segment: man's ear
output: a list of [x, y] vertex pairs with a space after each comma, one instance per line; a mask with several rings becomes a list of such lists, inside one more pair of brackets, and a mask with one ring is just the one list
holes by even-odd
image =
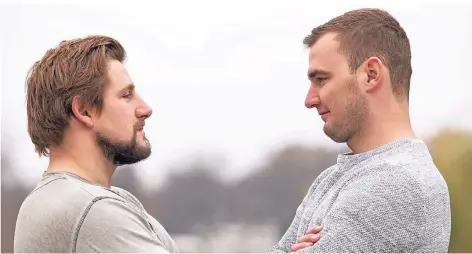
[[85, 103], [83, 100], [80, 96], [74, 96], [72, 102], [72, 111], [75, 117], [79, 122], [84, 124], [88, 127], [92, 128], [94, 125], [91, 117], [91, 113], [87, 108]]
[[364, 88], [366, 92], [372, 92], [379, 88], [381, 84], [383, 78], [384, 72], [383, 74], [384, 69], [382, 61], [377, 57], [371, 57], [365, 61], [363, 65], [364, 72], [366, 76], [366, 83]]

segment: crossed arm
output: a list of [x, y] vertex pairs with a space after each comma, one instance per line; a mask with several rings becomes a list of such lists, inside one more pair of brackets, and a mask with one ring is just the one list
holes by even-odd
[[423, 195], [415, 187], [413, 182], [407, 181], [403, 183], [392, 185], [388, 177], [379, 177], [372, 181], [357, 181], [341, 192], [333, 205], [328, 215], [324, 218], [323, 227], [319, 235], [319, 241], [312, 241], [307, 237], [297, 239], [297, 230], [300, 222], [304, 207], [300, 206], [291, 226], [277, 245], [268, 252], [282, 252], [286, 253], [293, 251], [314, 253], [312, 252], [414, 252], [423, 233], [422, 228], [424, 221]]

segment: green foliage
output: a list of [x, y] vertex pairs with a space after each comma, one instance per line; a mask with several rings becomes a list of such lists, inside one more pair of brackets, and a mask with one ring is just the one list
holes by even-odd
[[468, 253], [472, 252], [472, 243], [471, 239], [472, 233], [472, 203], [470, 199], [472, 196], [472, 132], [460, 130], [443, 130], [436, 135], [430, 142], [430, 146], [435, 163], [447, 182], [450, 194], [451, 202], [452, 224], [451, 240], [449, 248], [449, 252], [459, 253]]

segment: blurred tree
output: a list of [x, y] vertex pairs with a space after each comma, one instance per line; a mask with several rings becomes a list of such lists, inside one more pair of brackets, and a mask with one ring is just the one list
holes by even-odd
[[291, 223], [297, 208], [314, 180], [323, 170], [336, 163], [337, 152], [316, 148], [311, 148], [294, 144], [285, 146], [268, 157], [265, 164], [259, 168], [254, 170], [254, 173], [230, 185], [224, 183], [219, 176], [220, 167], [213, 163], [206, 163], [211, 160], [197, 160], [190, 164], [186, 168], [175, 170], [175, 174], [169, 177], [165, 185], [153, 194], [155, 202], [153, 211], [156, 210], [155, 216], [171, 234], [192, 233], [203, 234], [206, 228], [210, 230], [221, 222], [226, 222], [258, 224], [276, 222], [279, 227], [279, 234], [282, 235]]
[[243, 220], [252, 223], [261, 223], [274, 220], [278, 223], [280, 237], [291, 224], [297, 208], [314, 180], [323, 170], [336, 163], [337, 153], [319, 148], [313, 148], [292, 144], [283, 147], [279, 150], [275, 152], [268, 158], [267, 163], [253, 174], [232, 188], [231, 195], [227, 206], [231, 212], [231, 218], [238, 220]]
[[452, 226], [451, 239], [449, 252], [472, 253], [472, 241], [470, 240], [472, 235], [472, 202], [469, 201], [472, 194], [472, 132], [461, 130], [451, 130], [447, 129], [441, 131], [433, 138], [429, 144], [434, 161], [444, 177], [448, 185], [451, 200]]
[[201, 234], [203, 229], [201, 226], [210, 227], [216, 226], [221, 220], [224, 220], [225, 209], [222, 205], [222, 201], [227, 195], [227, 188], [216, 174], [214, 169], [206, 163], [197, 162], [189, 166], [190, 169], [180, 170], [176, 170], [179, 172], [170, 176], [166, 183], [154, 196], [156, 196], [154, 206], [156, 219], [172, 234], [192, 233]]

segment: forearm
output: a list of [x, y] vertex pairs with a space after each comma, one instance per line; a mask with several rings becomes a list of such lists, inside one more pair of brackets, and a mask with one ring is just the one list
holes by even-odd
[[[386, 253], [395, 252], [414, 252], [422, 237], [425, 220], [421, 193], [410, 192], [401, 185], [389, 186], [373, 181], [363, 183], [364, 186], [353, 185], [341, 193], [323, 222], [323, 229], [320, 235], [320, 240], [312, 246], [299, 251], [303, 253], [313, 253], [324, 252], [337, 253], [382, 252]], [[404, 183], [412, 187], [413, 183]], [[363, 189], [368, 191], [358, 191]]]
[[269, 249], [267, 253], [289, 253], [285, 250], [284, 250], [283, 246], [279, 244], [276, 245]]

